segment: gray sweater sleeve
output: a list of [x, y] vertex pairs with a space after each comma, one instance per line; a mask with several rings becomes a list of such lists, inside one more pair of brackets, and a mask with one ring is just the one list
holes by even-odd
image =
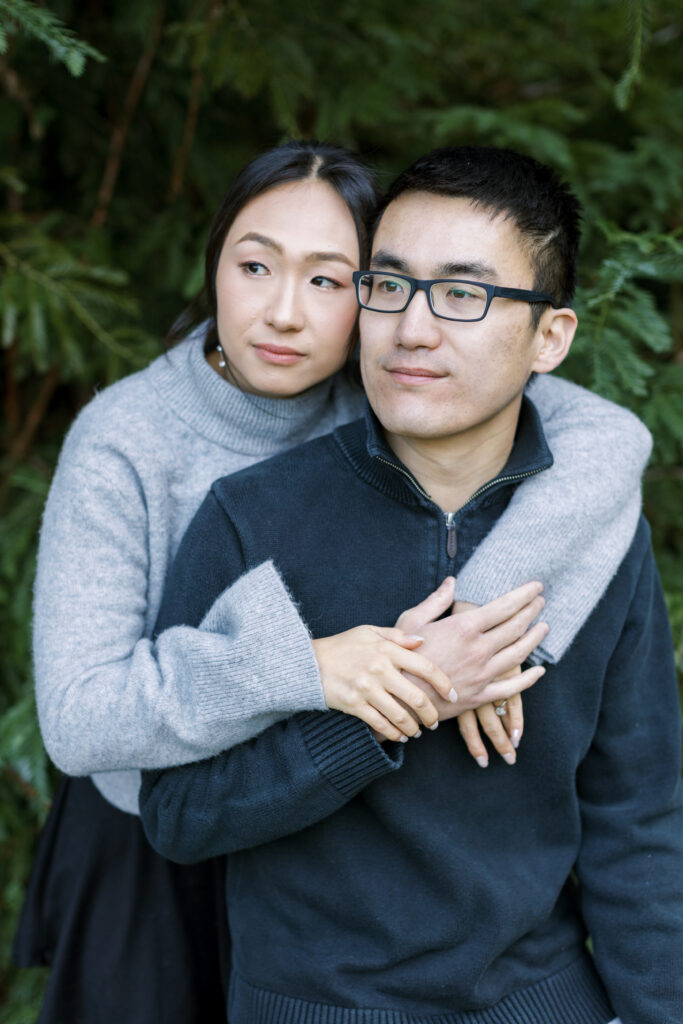
[[455, 590], [459, 599], [481, 605], [528, 580], [542, 581], [546, 606], [543, 615], [551, 629], [531, 660], [558, 662], [609, 585], [632, 541], [638, 522], [641, 505], [641, 477], [653, 446], [648, 430], [632, 413], [570, 382], [550, 376], [541, 376], [530, 385], [529, 396], [537, 406], [554, 460], [553, 467], [521, 484], [502, 518], [460, 572]]
[[267, 562], [238, 580], [207, 614], [203, 629], [171, 628], [154, 642], [149, 639], [157, 611], [150, 604], [148, 504], [134, 469], [118, 453], [99, 450], [96, 467], [67, 457], [61, 460], [45, 510], [40, 541], [34, 605], [34, 660], [37, 706], [46, 749], [59, 768], [72, 775], [131, 768], [159, 768], [205, 758], [253, 736], [276, 721], [304, 708], [322, 710], [326, 707], [309, 635], [273, 565]]

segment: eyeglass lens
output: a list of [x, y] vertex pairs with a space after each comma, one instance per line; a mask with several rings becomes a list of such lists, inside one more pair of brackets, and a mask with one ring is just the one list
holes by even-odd
[[[456, 280], [433, 283], [430, 288], [431, 305], [436, 314], [443, 317], [464, 320], [477, 320], [483, 316], [487, 305], [487, 294], [485, 289], [475, 284]], [[400, 276], [376, 272], [364, 275], [360, 280], [358, 288], [360, 304], [370, 310], [384, 312], [399, 312], [405, 309], [410, 299], [411, 285], [409, 280]]]

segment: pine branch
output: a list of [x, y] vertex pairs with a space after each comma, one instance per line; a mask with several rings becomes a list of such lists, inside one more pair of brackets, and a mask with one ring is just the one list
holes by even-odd
[[639, 82], [641, 77], [642, 61], [646, 29], [650, 19], [650, 0], [629, 0], [628, 7], [628, 17], [631, 34], [631, 48], [629, 64], [616, 86], [614, 92], [616, 105], [619, 110], [625, 111], [629, 106], [634, 88]]
[[107, 60], [98, 50], [81, 40], [51, 12], [26, 0], [0, 0], [0, 13], [3, 17], [4, 24], [0, 28], [0, 53], [6, 53], [8, 44], [7, 36], [18, 29], [42, 42], [48, 49], [54, 58], [65, 65], [73, 77], [79, 77], [83, 72], [87, 58], [101, 62]]
[[13, 339], [10, 345], [6, 348], [4, 357], [5, 367], [5, 398], [4, 403], [5, 419], [8, 434], [10, 439], [14, 437], [19, 430], [20, 418], [20, 401], [19, 388], [16, 371], [18, 347], [16, 339]]
[[9, 97], [19, 103], [25, 115], [28, 122], [30, 138], [34, 141], [38, 141], [44, 136], [44, 128], [36, 114], [34, 105], [28, 89], [23, 83], [21, 79], [4, 58], [0, 56], [0, 81]]
[[11, 472], [15, 466], [23, 460], [30, 448], [33, 440], [47, 412], [50, 402], [59, 382], [57, 371], [54, 367], [47, 372], [42, 382], [37, 396], [28, 412], [25, 422], [10, 446], [7, 473]]
[[192, 74], [182, 141], [176, 152], [166, 200], [169, 204], [175, 201], [182, 191], [186, 166], [192, 146], [198, 118], [201, 90], [203, 82], [203, 73], [199, 67], [194, 67]]
[[128, 132], [149, 74], [161, 35], [165, 13], [165, 0], [161, 0], [157, 5], [146, 44], [136, 66], [128, 88], [120, 118], [112, 132], [106, 164], [98, 195], [97, 203], [91, 219], [91, 227], [101, 227], [106, 221], [119, 173]]
[[76, 317], [100, 342], [117, 355], [129, 360], [131, 354], [112, 335], [101, 326], [88, 310], [72, 293], [69, 288], [33, 267], [29, 264], [15, 255], [8, 246], [0, 241], [0, 257], [10, 266], [58, 297], [69, 307]]

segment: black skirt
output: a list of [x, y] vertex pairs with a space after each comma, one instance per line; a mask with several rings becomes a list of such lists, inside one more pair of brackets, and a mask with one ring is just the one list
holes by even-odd
[[225, 903], [225, 860], [221, 859], [187, 867], [175, 865], [158, 855], [146, 842], [139, 817], [116, 810], [101, 795], [89, 779], [62, 779], [40, 840], [12, 956], [18, 966], [52, 966], [38, 1024], [226, 1024], [226, 984], [229, 960]]

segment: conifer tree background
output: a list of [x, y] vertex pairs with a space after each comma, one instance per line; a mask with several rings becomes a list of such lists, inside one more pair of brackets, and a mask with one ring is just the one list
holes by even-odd
[[419, 153], [439, 144], [482, 143], [511, 146], [553, 165], [574, 184], [586, 208], [577, 340], [562, 373], [636, 410], [655, 434], [655, 450], [646, 478], [645, 499], [674, 628], [679, 666], [683, 663], [682, 507], [683, 447], [683, 98], [680, 55], [683, 42], [683, 6], [679, 0], [488, 0], [446, 0], [428, 4], [413, 0], [249, 0], [142, 0], [137, 3], [49, 0], [49, 8], [29, 0], [0, 0], [0, 327], [3, 403], [0, 479], [0, 969], [0, 1023], [27, 1024], [36, 1020], [42, 972], [13, 972], [8, 955], [34, 843], [55, 783], [36, 726], [29, 652], [31, 591], [38, 521], [64, 430], [92, 392], [153, 359], [172, 320], [199, 287], [206, 229], [234, 171], [258, 151], [290, 136], [324, 138], [359, 148], [387, 181]]

